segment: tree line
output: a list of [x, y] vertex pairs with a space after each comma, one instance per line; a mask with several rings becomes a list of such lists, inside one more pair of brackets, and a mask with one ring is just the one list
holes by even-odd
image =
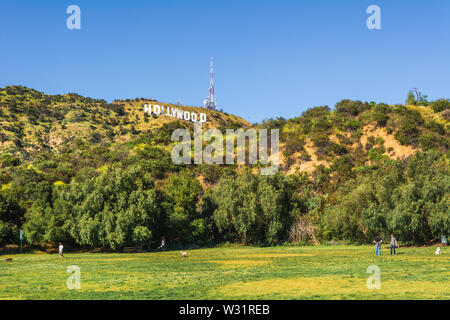
[[[17, 240], [19, 227], [24, 229], [28, 243], [41, 246], [62, 242], [74, 246], [104, 247], [116, 250], [129, 246], [155, 247], [163, 236], [170, 245], [208, 245], [226, 242], [235, 242], [263, 245], [320, 242], [335, 239], [342, 239], [366, 243], [376, 235], [396, 234], [397, 239], [405, 243], [422, 244], [437, 241], [441, 235], [447, 235], [450, 228], [449, 194], [450, 188], [450, 178], [447, 161], [437, 150], [417, 154], [406, 161], [390, 160], [383, 165], [360, 168], [344, 182], [328, 193], [320, 193], [320, 184], [304, 174], [263, 176], [248, 169], [238, 172], [230, 170], [223, 171], [216, 186], [204, 191], [198, 179], [191, 170], [184, 169], [168, 178], [162, 186], [158, 186], [151, 174], [143, 164], [137, 163], [125, 169], [118, 166], [112, 166], [98, 176], [80, 179], [67, 184], [52, 186], [31, 173], [29, 177], [24, 177], [22, 186], [0, 194], [0, 240], [3, 244]], [[25, 210], [27, 200], [30, 206]]]

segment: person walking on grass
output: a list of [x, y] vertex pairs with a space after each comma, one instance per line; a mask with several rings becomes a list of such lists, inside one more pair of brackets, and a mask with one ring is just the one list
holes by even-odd
[[58, 254], [59, 252], [59, 256], [60, 260], [61, 258], [65, 258], [63, 254], [63, 251], [64, 247], [62, 243], [59, 243]]
[[382, 239], [377, 235], [374, 240], [375, 246], [375, 256], [377, 256], [379, 254], [381, 257], [381, 247]]
[[395, 248], [398, 247], [397, 241], [394, 235], [392, 234], [391, 234], [390, 251], [391, 256], [393, 254], [395, 255], [396, 253]]
[[160, 250], [164, 250], [162, 251], [166, 250], [165, 238], [163, 236], [162, 238], [161, 245], [157, 248]]

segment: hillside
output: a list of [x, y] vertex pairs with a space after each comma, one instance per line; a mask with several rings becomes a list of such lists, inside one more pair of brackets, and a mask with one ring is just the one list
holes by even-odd
[[365, 103], [358, 101], [344, 100], [338, 103], [335, 110], [331, 110], [327, 107], [316, 107], [308, 110], [300, 117], [287, 120], [283, 119], [269, 120], [262, 124], [262, 127], [275, 128], [281, 128], [281, 163], [284, 172], [291, 174], [297, 171], [305, 171], [312, 174], [319, 166], [329, 167], [342, 165], [346, 161], [353, 167], [376, 164], [391, 159], [406, 159], [418, 152], [434, 149], [438, 149], [444, 154], [448, 153], [450, 138], [449, 132], [450, 122], [440, 113], [433, 112], [431, 106], [426, 107], [409, 105], [405, 106], [400, 105], [390, 106], [385, 104]]
[[[344, 101], [333, 111], [326, 107], [318, 107], [310, 109], [297, 118], [286, 120], [282, 119], [266, 121], [256, 127], [277, 128], [281, 130], [280, 158], [281, 170], [289, 175], [299, 171], [312, 173], [320, 166], [330, 167], [342, 157], [352, 161], [354, 166], [369, 164], [382, 159], [405, 159], [417, 152], [437, 147], [444, 153], [448, 153], [449, 139], [449, 121], [439, 113], [434, 113], [431, 107], [378, 105], [348, 101]], [[103, 100], [87, 98], [75, 94], [55, 95], [48, 95], [32, 89], [11, 86], [0, 89], [0, 150], [3, 154], [16, 155], [25, 160], [33, 160], [33, 155], [43, 152], [52, 152], [59, 153], [66, 148], [72, 148], [78, 141], [87, 142], [93, 146], [111, 146], [131, 141], [141, 136], [151, 136], [155, 145], [164, 146], [169, 143], [166, 130], [179, 124], [192, 129], [192, 123], [167, 116], [145, 115], [143, 104], [162, 104], [154, 100], [141, 98], [135, 99], [117, 100], [110, 104]], [[164, 105], [186, 111], [207, 114], [208, 121], [204, 124], [205, 128], [249, 128], [251, 124], [237, 116], [196, 107], [180, 106], [165, 103]], [[162, 139], [161, 130], [167, 135]]]
[[171, 135], [174, 129], [184, 127], [192, 131], [194, 123], [162, 115], [145, 115], [143, 104], [163, 104], [150, 99], [117, 100], [111, 103], [74, 94], [50, 95], [24, 87], [11, 86], [0, 89], [0, 244], [17, 241], [18, 228], [25, 229], [27, 241], [34, 245], [46, 245], [61, 241], [76, 246], [100, 246], [118, 249], [131, 245], [155, 246], [163, 235], [172, 244], [208, 244], [229, 241], [271, 244], [287, 242], [296, 243], [317, 243], [334, 239], [366, 241], [375, 234], [395, 232], [400, 240], [410, 243], [429, 243], [450, 232], [449, 119], [450, 101], [443, 99], [425, 105], [391, 105], [345, 100], [338, 102], [334, 110], [326, 106], [312, 108], [293, 119], [276, 118], [253, 125], [236, 116], [196, 107], [165, 105], [187, 111], [207, 114], [206, 127], [219, 128], [223, 133], [226, 128], [263, 128], [280, 130], [280, 172], [273, 176], [259, 176], [259, 165], [247, 166], [219, 165], [173, 165], [170, 153], [172, 146]]
[[[46, 150], [58, 153], [61, 149], [79, 139], [96, 144], [104, 145], [110, 143], [127, 142], [140, 135], [156, 135], [161, 127], [165, 128], [178, 121], [168, 116], [145, 115], [143, 104], [162, 104], [157, 101], [143, 98], [128, 100], [117, 100], [110, 104], [103, 100], [87, 98], [75, 94], [55, 95], [48, 95], [32, 89], [11, 86], [0, 89], [0, 120], [2, 127], [0, 134], [0, 151], [5, 152], [18, 153], [24, 155]], [[251, 125], [240, 117], [196, 107], [180, 106], [164, 103], [165, 106], [172, 107], [185, 111], [206, 113], [208, 121], [204, 124], [204, 128], [246, 127]], [[188, 122], [183, 125], [187, 127], [192, 124]]]

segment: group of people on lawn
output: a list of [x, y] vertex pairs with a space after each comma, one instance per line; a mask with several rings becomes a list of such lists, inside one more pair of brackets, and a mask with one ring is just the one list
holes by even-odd
[[[375, 246], [375, 256], [380, 255], [381, 257], [381, 249], [382, 239], [377, 235], [374, 240]], [[396, 254], [396, 246], [398, 249], [398, 244], [396, 239], [394, 235], [392, 234], [391, 233], [390, 246], [390, 254]], [[60, 258], [64, 258], [63, 251], [63, 247], [62, 243], [59, 243], [59, 248], [58, 248]], [[166, 250], [166, 246], [164, 237], [163, 236], [161, 244], [158, 249], [161, 250]], [[440, 248], [439, 246], [436, 252], [436, 254], [440, 254]]]
[[[398, 244], [396, 239], [394, 235], [392, 233], [391, 235], [390, 248], [390, 252], [391, 256], [393, 253], [395, 256], [396, 252], [395, 249], [398, 248]], [[373, 242], [375, 243], [375, 255], [380, 255], [381, 257], [381, 247], [382, 239], [378, 236], [376, 236]]]

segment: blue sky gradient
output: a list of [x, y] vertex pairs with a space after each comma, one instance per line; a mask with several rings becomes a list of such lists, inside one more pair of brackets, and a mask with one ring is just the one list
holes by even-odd
[[[164, 102], [176, 102], [180, 100], [189, 105], [200, 105], [208, 93], [210, 56], [214, 56], [217, 103], [227, 112], [239, 115], [252, 122], [279, 116], [288, 118], [297, 116], [310, 107], [321, 105], [333, 106], [340, 100], [346, 98], [389, 103], [404, 103], [408, 89], [416, 87], [433, 99], [450, 96], [450, 0], [417, 1], [411, 0], [366, 1], [286, 0], [188, 0], [114, 1], [85, 0], [81, 1], [1, 0], [0, 5], [0, 86], [23, 85], [52, 94], [75, 92], [85, 96], [111, 101], [117, 98], [149, 97]], [[66, 25], [66, 8], [72, 4], [80, 5], [82, 15], [81, 30], [67, 30]], [[382, 30], [367, 30], [367, 7], [373, 4], [380, 6]]]

